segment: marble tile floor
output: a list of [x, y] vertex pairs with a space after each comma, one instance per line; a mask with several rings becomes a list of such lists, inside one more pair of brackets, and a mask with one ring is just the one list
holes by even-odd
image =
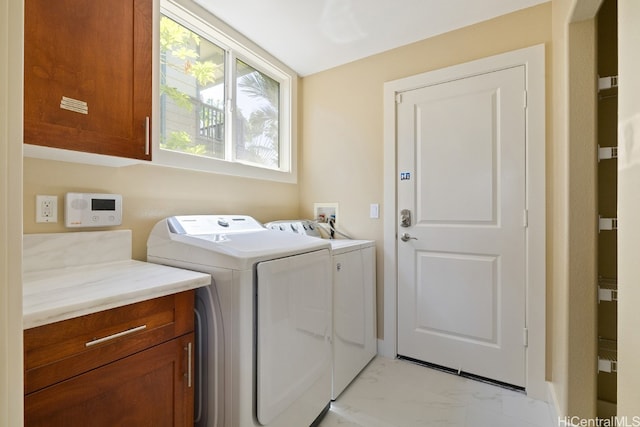
[[407, 361], [376, 357], [332, 404], [331, 408], [319, 425], [321, 427], [415, 427], [421, 426], [500, 427], [558, 427], [558, 422], [551, 405], [529, 398], [523, 393], [514, 391], [421, 366]]

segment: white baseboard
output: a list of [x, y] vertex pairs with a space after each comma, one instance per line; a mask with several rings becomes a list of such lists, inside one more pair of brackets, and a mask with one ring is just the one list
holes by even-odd
[[388, 345], [388, 343], [383, 339], [378, 339], [377, 342], [377, 352], [378, 356], [379, 356], [392, 359], [396, 358], [397, 354], [392, 350], [392, 346]]
[[547, 387], [548, 393], [547, 402], [549, 403], [552, 419], [556, 420], [560, 420], [559, 409], [559, 404], [555, 390], [551, 382], [547, 382]]

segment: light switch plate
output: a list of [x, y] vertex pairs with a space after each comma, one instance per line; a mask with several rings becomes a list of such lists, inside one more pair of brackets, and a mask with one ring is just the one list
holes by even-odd
[[370, 205], [370, 218], [373, 219], [378, 219], [379, 217], [379, 204], [375, 203], [371, 204]]

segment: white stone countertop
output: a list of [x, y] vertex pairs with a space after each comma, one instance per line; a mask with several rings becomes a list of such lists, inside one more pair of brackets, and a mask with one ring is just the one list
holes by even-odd
[[24, 252], [23, 256], [25, 267], [23, 274], [23, 330], [109, 309], [205, 286], [211, 284], [211, 276], [207, 274], [130, 259], [131, 231], [44, 234], [23, 236]]
[[211, 283], [211, 275], [133, 260], [106, 263], [24, 273], [23, 279], [23, 328], [26, 329], [130, 304], [205, 286]]

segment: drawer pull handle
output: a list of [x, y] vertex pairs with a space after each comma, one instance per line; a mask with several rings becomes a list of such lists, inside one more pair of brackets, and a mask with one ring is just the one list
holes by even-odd
[[145, 120], [145, 155], [149, 155], [150, 153], [150, 117], [146, 115]]
[[190, 341], [187, 346], [183, 348], [187, 353], [187, 357], [188, 361], [187, 366], [187, 372], [185, 375], [187, 378], [187, 385], [190, 389], [192, 386], [192, 344]]
[[114, 339], [133, 333], [139, 331], [146, 329], [147, 325], [142, 325], [137, 327], [136, 327], [114, 334], [101, 338], [95, 339], [84, 344], [88, 347], [95, 345]]

